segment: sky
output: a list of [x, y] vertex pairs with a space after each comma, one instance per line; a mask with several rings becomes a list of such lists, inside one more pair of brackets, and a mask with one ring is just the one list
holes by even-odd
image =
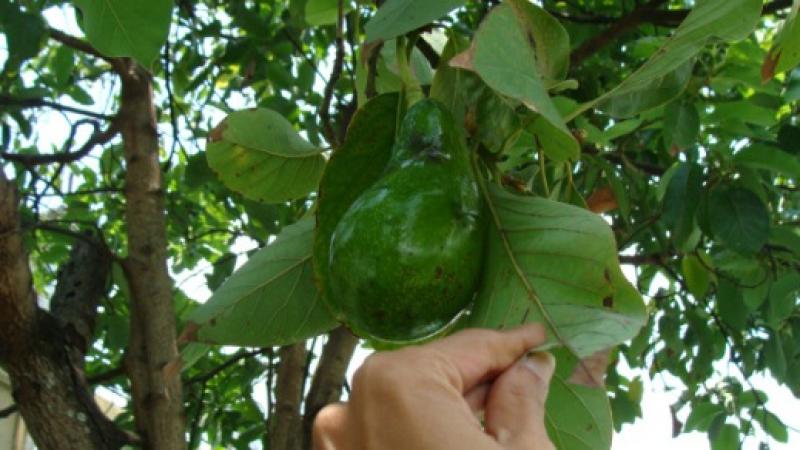
[[[637, 375], [644, 381], [644, 393], [642, 403], [643, 417], [632, 424], [625, 425], [620, 433], [615, 433], [612, 450], [640, 450], [644, 446], [649, 450], [702, 450], [710, 448], [705, 433], [696, 432], [683, 434], [676, 438], [672, 438], [672, 419], [670, 413], [670, 406], [680, 394], [680, 381], [662, 375], [651, 381], [646, 373], [622, 367], [619, 372], [630, 379]], [[780, 386], [769, 376], [758, 375], [752, 378], [752, 383], [769, 395], [768, 408], [790, 426], [789, 442], [785, 444], [774, 443], [771, 448], [777, 450], [800, 448], [800, 401], [787, 388]], [[61, 145], [70, 129], [59, 113], [43, 111], [38, 123], [40, 127], [46, 123], [49, 130], [38, 143], [44, 148]], [[177, 283], [193, 298], [203, 301], [211, 294], [205, 286], [205, 274], [210, 273], [210, 265], [194, 271], [175, 274]], [[75, 35], [81, 35], [70, 9], [64, 10], [51, 10], [47, 17], [52, 25]], [[348, 378], [353, 374], [370, 352], [359, 347], [349, 367]], [[256, 244], [240, 237], [232, 249], [236, 254], [243, 254]], [[747, 450], [757, 450], [759, 439], [749, 439], [743, 448]], [[103, 393], [119, 404], [124, 404], [124, 399], [107, 390]], [[263, 385], [256, 388], [255, 396], [258, 400], [265, 398]], [[632, 267], [624, 267], [624, 273], [631, 281], [635, 277]], [[0, 64], [5, 58], [5, 45], [0, 38]], [[721, 375], [727, 375], [728, 368], [722, 363], [717, 368]], [[82, 107], [66, 98], [58, 100], [65, 104]], [[684, 411], [678, 415], [681, 420], [685, 420], [688, 411]], [[171, 134], [167, 129], [160, 134], [168, 139]], [[95, 98], [103, 92], [91, 92]], [[240, 257], [239, 265], [244, 262]], [[323, 64], [323, 73], [327, 72]]]

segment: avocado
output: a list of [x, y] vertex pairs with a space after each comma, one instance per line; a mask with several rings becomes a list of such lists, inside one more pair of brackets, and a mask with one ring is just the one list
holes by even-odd
[[354, 201], [338, 223], [331, 237], [328, 270], [329, 290], [326, 301], [337, 318], [363, 337], [391, 342], [415, 341], [434, 335], [456, 319], [471, 304], [481, 268], [486, 227], [482, 201], [463, 137], [446, 108], [435, 100], [425, 99], [412, 106], [405, 115], [383, 175]]

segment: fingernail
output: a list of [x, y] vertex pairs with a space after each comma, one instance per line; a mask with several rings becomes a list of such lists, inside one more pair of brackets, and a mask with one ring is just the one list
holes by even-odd
[[555, 359], [551, 353], [547, 352], [538, 352], [536, 353], [530, 353], [523, 358], [522, 362], [524, 366], [533, 372], [542, 379], [546, 381], [550, 380], [555, 370]]

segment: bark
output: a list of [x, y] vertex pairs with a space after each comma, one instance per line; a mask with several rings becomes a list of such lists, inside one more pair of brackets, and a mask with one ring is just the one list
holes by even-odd
[[302, 417], [300, 413], [300, 406], [302, 399], [307, 352], [304, 341], [296, 344], [282, 347], [279, 353], [280, 359], [280, 365], [278, 369], [275, 392], [276, 398], [275, 410], [270, 412], [268, 424], [270, 450], [301, 450], [303, 443], [303, 439], [301, 435], [302, 427]]
[[184, 421], [178, 352], [176, 342], [175, 314], [172, 299], [172, 287], [167, 268], [167, 244], [163, 181], [159, 160], [159, 147], [151, 79], [148, 72], [129, 60], [126, 70], [120, 74], [122, 82], [121, 106], [119, 113], [126, 167], [125, 188], [128, 243], [128, 255], [123, 265], [131, 294], [130, 338], [126, 366], [132, 385], [133, 406], [136, 428], [142, 437], [145, 449], [170, 450], [186, 449]]
[[316, 369], [309, 392], [306, 398], [303, 425], [304, 449], [311, 450], [313, 446], [312, 437], [313, 422], [318, 412], [325, 406], [340, 399], [347, 369], [359, 339], [343, 327], [339, 327], [330, 333]]
[[[87, 271], [75, 270], [60, 279], [56, 291], [73, 293], [61, 303], [60, 311], [72, 310], [75, 314], [72, 319], [59, 320], [37, 307], [27, 256], [22, 244], [16, 194], [13, 186], [0, 171], [0, 358], [11, 379], [13, 395], [29, 431], [39, 449], [78, 450], [117, 449], [131, 440], [99, 411], [83, 375], [83, 352], [85, 342], [67, 338], [71, 333], [65, 331], [63, 324], [91, 324], [97, 303], [105, 292], [96, 285], [104, 285], [106, 280], [94, 280], [82, 289], [65, 287], [64, 283], [80, 279]], [[88, 270], [96, 277], [108, 276], [107, 265], [104, 273], [102, 261], [92, 261]], [[91, 329], [78, 325], [91, 337]], [[75, 263], [76, 251], [69, 262]]]

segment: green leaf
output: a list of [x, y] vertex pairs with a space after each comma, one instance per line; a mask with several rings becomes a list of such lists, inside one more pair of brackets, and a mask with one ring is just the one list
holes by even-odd
[[668, 149], [676, 148], [680, 150], [686, 149], [697, 142], [697, 137], [700, 131], [700, 121], [699, 114], [694, 104], [690, 103], [676, 101], [669, 104], [664, 111], [664, 126], [663, 130], [665, 143]]
[[373, 18], [366, 24], [367, 42], [372, 42], [378, 40], [388, 40], [405, 34], [442, 17], [452, 10], [463, 5], [466, 0], [439, 0], [435, 1], [423, 0], [387, 0], [379, 9]]
[[800, 159], [796, 156], [786, 152], [776, 147], [766, 144], [756, 143], [736, 153], [733, 159], [734, 163], [741, 166], [767, 170], [785, 175], [796, 179], [800, 179]]
[[[338, 18], [338, 6], [339, 0], [308, 0], [305, 6], [305, 22], [312, 26], [321, 26], [335, 24]], [[347, 0], [343, 0], [343, 14], [348, 13], [352, 8], [351, 2]]]
[[755, 420], [759, 423], [766, 433], [770, 435], [774, 439], [779, 442], [784, 443], [788, 442], [788, 431], [786, 426], [776, 415], [769, 411], [764, 410], [762, 411], [754, 411], [752, 415]]
[[800, 62], [800, 19], [798, 19], [800, 10], [800, 3], [794, 2], [790, 15], [785, 20], [779, 33], [775, 36], [772, 47], [767, 56], [762, 67], [762, 79], [766, 81], [772, 79], [775, 74], [784, 72], [795, 68]]
[[336, 323], [324, 306], [314, 283], [311, 252], [314, 221], [308, 218], [285, 228], [273, 243], [257, 252], [216, 290], [208, 301], [188, 314], [189, 328], [197, 327], [192, 340], [214, 344], [263, 347], [290, 344], [332, 329]]
[[569, 69], [570, 55], [570, 44], [569, 35], [560, 22], [542, 8], [526, 0], [508, 0], [508, 4], [514, 8], [526, 33], [533, 42], [533, 46], [535, 50], [537, 67], [544, 78], [548, 80], [560, 80], [565, 78]]
[[[672, 93], [682, 78], [688, 80], [689, 71], [685, 76], [676, 74], [685, 70], [680, 67], [684, 66], [710, 42], [717, 39], [727, 42], [743, 39], [750, 34], [759, 21], [762, 4], [761, 0], [699, 1], [667, 42], [643, 65], [614, 89], [598, 98], [597, 102], [611, 102], [610, 110], [614, 115], [629, 116], [659, 105], [659, 101], [652, 101], [652, 95], [647, 92], [658, 88]], [[630, 104], [623, 108], [615, 107], [614, 103], [626, 95]], [[674, 95], [661, 95], [657, 98], [663, 103], [674, 97]], [[649, 101], [631, 101], [638, 96]], [[668, 80], [669, 76], [675, 79]]]
[[[521, 126], [515, 110], [515, 102], [500, 95], [490, 88], [475, 74], [449, 65], [451, 58], [469, 48], [469, 42], [457, 33], [453, 33], [442, 53], [439, 66], [435, 73], [429, 95], [447, 105], [454, 117], [455, 123], [467, 123], [474, 138], [480, 141], [493, 153], [499, 153], [506, 150]], [[533, 145], [532, 135], [529, 144]]]
[[[317, 279], [323, 291], [327, 292], [327, 274], [330, 239], [340, 219], [360, 194], [380, 178], [389, 159], [394, 141], [399, 105], [399, 96], [394, 94], [384, 94], [371, 100], [356, 112], [351, 122], [343, 145], [333, 153], [320, 183], [317, 216], [317, 227], [314, 239], [314, 267]], [[376, 123], [383, 124], [376, 128]]]
[[769, 339], [765, 342], [763, 350], [763, 356], [767, 366], [775, 378], [782, 381], [785, 377], [787, 369], [787, 360], [782, 341], [778, 332], [774, 331], [769, 334]]
[[536, 62], [536, 52], [528, 37], [525, 17], [520, 17], [520, 12], [509, 4], [502, 4], [493, 9], [482, 23], [474, 38], [474, 49], [470, 50], [472, 58], [470, 63], [475, 72], [493, 89], [498, 92], [521, 102], [530, 109], [542, 115], [533, 124], [531, 129], [539, 138], [541, 142], [548, 142], [549, 156], [558, 162], [568, 159], [577, 159], [580, 152], [579, 145], [567, 128], [562, 117], [548, 94], [539, 68]]
[[721, 405], [708, 402], [703, 402], [692, 405], [691, 411], [685, 423], [684, 431], [708, 431], [712, 422], [719, 416], [725, 414], [725, 408]]
[[613, 117], [622, 118], [630, 117], [657, 107], [673, 100], [684, 90], [691, 77], [693, 64], [691, 62], [687, 62], [661, 76], [652, 78], [647, 83], [643, 83], [635, 89], [625, 90], [609, 98], [599, 107]]
[[607, 450], [611, 448], [612, 426], [612, 419], [607, 394], [604, 389], [593, 388], [567, 382], [561, 375], [554, 375], [550, 385], [550, 389], [546, 403], [546, 429], [551, 440], [558, 450]]
[[762, 127], [770, 127], [777, 124], [776, 112], [775, 109], [764, 107], [749, 100], [744, 100], [720, 103], [715, 105], [714, 110], [710, 118], [713, 123], [720, 123], [731, 122], [736, 123], [741, 122]]
[[209, 166], [227, 187], [257, 201], [275, 203], [303, 197], [317, 188], [325, 163], [321, 150], [299, 136], [290, 123], [277, 112], [262, 108], [233, 112], [210, 133], [206, 154]]
[[66, 46], [59, 46], [50, 62], [50, 69], [53, 73], [57, 83], [60, 87], [65, 87], [69, 85], [73, 73], [75, 69], [75, 59], [74, 50]]
[[158, 56], [161, 48], [167, 38], [172, 16], [173, 0], [74, 0], [75, 5], [80, 9], [83, 15], [83, 28], [89, 42], [104, 55], [114, 57], [132, 57], [145, 67], [149, 69]]
[[699, 203], [702, 190], [702, 167], [693, 163], [681, 163], [670, 179], [664, 196], [663, 207], [663, 220], [672, 233], [672, 238], [678, 247], [682, 247], [687, 241], [696, 227], [695, 222], [695, 216]]
[[17, 5], [2, 3], [0, 7], [0, 22], [5, 36], [8, 55], [3, 69], [14, 71], [24, 62], [37, 55], [44, 41], [46, 32], [46, 25], [41, 15], [34, 13], [21, 11]]
[[754, 193], [748, 190], [736, 187], [722, 187], [712, 190], [709, 202], [708, 215], [711, 230], [715, 237], [732, 249], [743, 254], [752, 254], [758, 252], [766, 242], [769, 234], [770, 217], [766, 207]]
[[736, 426], [729, 424], [723, 424], [716, 436], [711, 441], [711, 450], [736, 450], [740, 448], [739, 435], [739, 430]]
[[602, 131], [601, 143], [608, 143], [618, 138], [629, 134], [638, 129], [642, 122], [642, 119], [636, 119], [624, 120], [615, 123], [610, 127]]
[[514, 195], [493, 187], [485, 195], [493, 217], [488, 236], [488, 255], [480, 290], [470, 320], [472, 326], [498, 328], [509, 328], [525, 322], [539, 322], [547, 324], [551, 330], [551, 339], [557, 343], [565, 343], [581, 358], [634, 337], [646, 320], [642, 298], [624, 277], [619, 266], [614, 239], [609, 227], [598, 215], [570, 205], [538, 198]]
[[770, 285], [768, 296], [769, 304], [767, 310], [767, 323], [774, 329], [780, 329], [784, 321], [788, 319], [794, 312], [800, 298], [800, 275], [796, 272], [784, 272], [779, 276], [775, 282]]
[[707, 256], [703, 254], [689, 254], [684, 256], [681, 262], [681, 266], [685, 281], [689, 290], [695, 298], [699, 301], [705, 298], [707, 292], [710, 285], [711, 277], [709, 271], [705, 266], [711, 266]]
[[715, 305], [720, 319], [733, 329], [739, 331], [745, 330], [750, 312], [746, 304], [740, 288], [732, 281], [727, 278], [721, 278], [718, 286]]

